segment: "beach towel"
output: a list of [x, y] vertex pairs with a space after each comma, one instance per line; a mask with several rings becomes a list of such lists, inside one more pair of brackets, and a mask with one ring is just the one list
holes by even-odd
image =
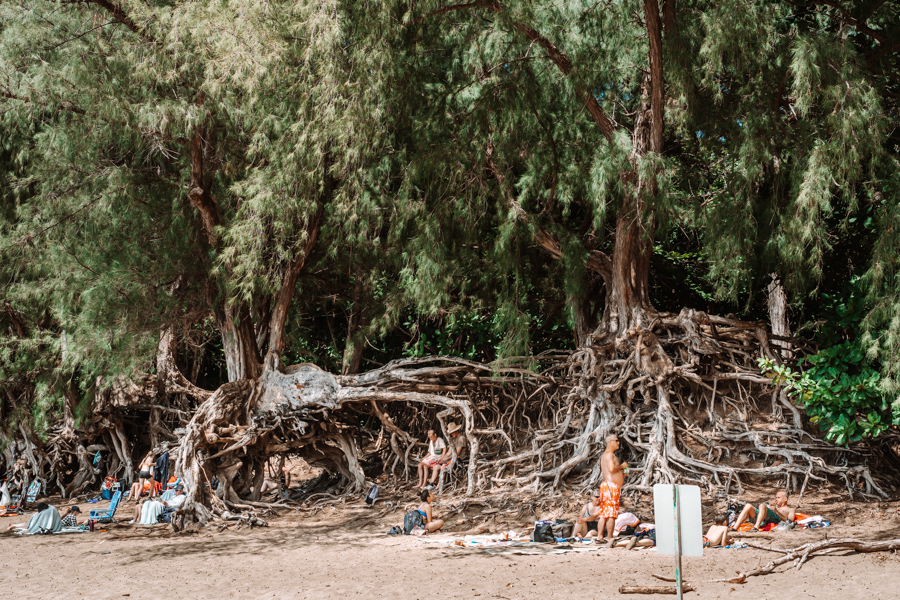
[[797, 523], [801, 528], [813, 528], [826, 527], [830, 526], [830, 522], [820, 515], [814, 516], [809, 516], [801, 520], [798, 520]]
[[34, 514], [29, 520], [26, 533], [30, 534], [55, 533], [61, 531], [62, 527], [61, 517], [57, 509], [52, 506], [44, 510]]
[[158, 523], [158, 516], [163, 512], [164, 506], [161, 501], [148, 501], [143, 504], [141, 511], [141, 517], [138, 524], [145, 525], [154, 525]]
[[633, 528], [640, 523], [640, 521], [637, 516], [629, 512], [622, 512], [616, 519], [614, 529], [614, 536], [620, 535], [628, 526]]

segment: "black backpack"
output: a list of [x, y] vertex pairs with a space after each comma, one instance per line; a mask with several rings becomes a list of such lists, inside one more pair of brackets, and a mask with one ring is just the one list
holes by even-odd
[[403, 533], [408, 536], [416, 527], [420, 527], [424, 525], [422, 514], [417, 510], [412, 510], [404, 515], [404, 520]]
[[554, 543], [556, 541], [553, 530], [553, 523], [549, 521], [544, 522], [536, 522], [532, 536], [532, 541], [538, 543]]

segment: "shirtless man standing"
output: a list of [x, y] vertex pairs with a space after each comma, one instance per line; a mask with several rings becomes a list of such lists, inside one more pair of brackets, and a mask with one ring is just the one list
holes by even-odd
[[598, 542], [603, 540], [604, 530], [609, 541], [613, 539], [615, 524], [619, 509], [619, 501], [621, 489], [624, 483], [624, 477], [627, 472], [628, 464], [624, 462], [620, 463], [614, 453], [619, 447], [619, 442], [616, 435], [609, 435], [606, 439], [606, 448], [600, 459], [602, 472], [602, 481], [598, 489], [600, 511], [597, 519], [598, 533]]

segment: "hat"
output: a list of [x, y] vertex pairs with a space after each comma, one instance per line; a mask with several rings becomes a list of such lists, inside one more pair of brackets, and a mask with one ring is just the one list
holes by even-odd
[[461, 425], [451, 422], [449, 425], [447, 430], [449, 434], [455, 433], [461, 429]]
[[174, 490], [177, 491], [184, 491], [184, 486], [181, 484], [177, 484], [174, 486]]
[[77, 506], [72, 506], [70, 510], [70, 512], [76, 512], [80, 513], [81, 512], [79, 507]]

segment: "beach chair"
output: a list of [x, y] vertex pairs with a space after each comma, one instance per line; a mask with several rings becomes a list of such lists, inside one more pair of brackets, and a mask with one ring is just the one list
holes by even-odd
[[14, 509], [20, 511], [29, 503], [34, 503], [41, 488], [41, 482], [38, 480], [33, 480], [30, 484], [26, 491], [17, 495], [12, 495], [11, 498], [12, 502], [8, 509]]
[[41, 483], [38, 479], [31, 482], [28, 488], [26, 496], [26, 501], [29, 503], [35, 502], [41, 488]]
[[113, 496], [109, 508], [106, 510], [91, 510], [89, 516], [89, 520], [102, 523], [113, 522], [115, 513], [122, 496], [122, 491], [117, 491]]

